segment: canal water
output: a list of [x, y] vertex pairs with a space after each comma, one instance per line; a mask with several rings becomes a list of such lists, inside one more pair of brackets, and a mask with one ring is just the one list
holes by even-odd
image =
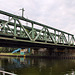
[[75, 60], [73, 59], [52, 59], [38, 58], [32, 58], [18, 57], [6, 57], [0, 56], [0, 70], [2, 70], [13, 73], [19, 75], [75, 75], [74, 72], [75, 74]]

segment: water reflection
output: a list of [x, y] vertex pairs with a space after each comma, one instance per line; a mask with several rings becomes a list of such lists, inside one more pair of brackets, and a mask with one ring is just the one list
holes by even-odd
[[14, 73], [20, 75], [74, 75], [75, 73], [75, 60], [73, 59], [74, 60], [69, 59], [71, 60], [66, 59], [68, 60], [55, 60], [53, 59], [54, 60], [50, 59], [46, 59], [42, 58], [44, 59], [36, 58], [24, 58], [26, 57], [22, 58], [24, 57], [18, 58], [19, 57], [15, 58], [11, 57], [12, 58], [8, 57], [0, 57], [0, 69]]
[[70, 71], [69, 73], [63, 75], [75, 75], [75, 71]]

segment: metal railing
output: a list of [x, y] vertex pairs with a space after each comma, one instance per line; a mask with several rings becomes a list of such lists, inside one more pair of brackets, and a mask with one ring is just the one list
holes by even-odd
[[0, 75], [4, 74], [3, 75], [9, 74], [7, 75], [18, 75], [13, 73], [12, 73], [1, 70], [0, 71]]

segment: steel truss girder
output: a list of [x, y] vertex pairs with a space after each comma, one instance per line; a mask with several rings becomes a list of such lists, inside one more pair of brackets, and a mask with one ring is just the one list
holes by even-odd
[[[5, 34], [10, 35], [14, 37], [16, 38], [14, 39], [18, 39], [15, 37], [20, 37], [26, 39], [27, 38], [33, 42], [38, 41], [42, 41], [47, 43], [48, 42], [56, 44], [60, 44], [63, 45], [61, 44], [66, 45], [64, 44], [70, 45], [74, 45], [74, 40], [75, 42], [74, 35], [71, 34], [57, 29], [47, 26], [43, 24], [41, 24], [37, 22], [27, 19], [23, 17], [14, 15], [10, 13], [5, 12], [0, 10], [0, 14], [7, 15], [5, 16], [11, 17], [8, 21], [0, 19], [0, 33], [4, 35]], [[20, 21], [20, 20], [27, 21], [25, 22], [31, 23], [32, 27], [30, 27], [23, 25]], [[35, 25], [41, 26], [42, 29], [34, 28], [34, 24]], [[11, 21], [14, 20], [14, 22]], [[11, 27], [12, 25], [13, 27], [14, 28]], [[52, 29], [53, 32], [51, 32]]]

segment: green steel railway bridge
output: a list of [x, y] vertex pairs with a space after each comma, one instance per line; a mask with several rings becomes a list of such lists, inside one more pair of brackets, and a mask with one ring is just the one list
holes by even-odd
[[[74, 35], [71, 34], [60, 30], [46, 25], [33, 21], [23, 17], [24, 16], [18, 16], [4, 11], [0, 10], [0, 46], [9, 47], [60, 47], [71, 48], [75, 48], [74, 44], [75, 40]], [[4, 18], [3, 20], [1, 16], [5, 17]]]

